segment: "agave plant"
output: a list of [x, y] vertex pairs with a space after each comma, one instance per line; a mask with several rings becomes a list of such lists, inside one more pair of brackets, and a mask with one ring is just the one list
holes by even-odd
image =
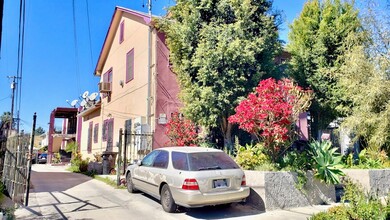
[[341, 170], [342, 166], [341, 164], [342, 156], [336, 152], [338, 148], [332, 147], [331, 142], [327, 141], [318, 142], [320, 141], [315, 141], [309, 144], [310, 147], [309, 152], [313, 160], [313, 167], [315, 170], [315, 177], [323, 181], [328, 184], [339, 184], [340, 182], [339, 176], [346, 176]]

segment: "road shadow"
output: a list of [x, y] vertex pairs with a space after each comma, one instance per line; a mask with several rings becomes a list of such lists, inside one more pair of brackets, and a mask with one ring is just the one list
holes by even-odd
[[192, 209], [185, 208], [181, 208], [179, 209], [184, 209], [183, 211], [189, 216], [200, 219], [221, 219], [237, 217], [242, 217], [260, 214], [265, 212], [259, 210], [248, 204], [244, 202], [240, 203], [234, 203], [230, 205], [225, 205], [209, 206], [198, 208], [190, 208]]
[[[88, 176], [81, 174], [77, 173], [59, 172], [43, 172], [31, 171], [31, 179], [30, 188], [32, 191], [37, 193], [42, 192], [53, 192], [57, 191], [61, 192], [69, 189], [78, 185], [91, 180], [92, 178]], [[66, 179], [68, 181], [63, 181]]]
[[[90, 202], [89, 199], [82, 199], [78, 197], [62, 191], [63, 192], [57, 192], [55, 193], [49, 192], [51, 202], [44, 204], [25, 206], [20, 206], [30, 213], [28, 217], [24, 216], [23, 215], [23, 219], [46, 219], [44, 220], [52, 219], [56, 219], [69, 220], [66, 216], [72, 213], [97, 210], [104, 209], [108, 211], [119, 207], [118, 205], [107, 205], [107, 204], [103, 206]], [[46, 214], [42, 214], [42, 210], [45, 210]], [[47, 213], [49, 209], [52, 212]], [[86, 219], [93, 219], [91, 218], [83, 218]]]
[[[245, 202], [235, 203], [228, 205], [224, 205], [208, 206], [197, 208], [187, 208], [179, 206], [175, 213], [171, 213], [174, 215], [183, 213], [194, 218], [201, 219], [221, 219], [237, 217], [242, 217], [255, 215], [265, 213], [264, 203], [260, 196], [256, 192], [251, 192], [252, 196], [248, 197], [249, 201]], [[135, 192], [140, 194], [154, 201], [160, 205], [160, 201], [154, 197], [139, 191]]]

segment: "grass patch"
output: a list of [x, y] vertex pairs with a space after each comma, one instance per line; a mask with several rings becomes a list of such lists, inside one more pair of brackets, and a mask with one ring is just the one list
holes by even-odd
[[94, 170], [81, 172], [78, 166], [75, 166], [71, 165], [67, 170], [71, 172], [85, 174], [83, 175], [89, 176], [95, 179], [105, 183], [108, 185], [113, 187], [117, 189], [126, 189], [125, 180], [123, 179], [120, 180], [120, 186], [117, 186], [116, 177], [114, 181], [112, 178], [106, 177], [102, 177], [98, 175], [96, 175], [96, 171]]
[[[10, 204], [8, 204], [7, 199], [10, 200], [9, 198], [5, 198], [7, 197], [5, 187], [1, 181], [0, 184], [0, 212], [4, 213], [3, 214], [3, 219], [15, 219], [14, 213], [15, 211], [15, 207], [10, 206]], [[14, 202], [10, 203], [13, 204], [13, 203]]]
[[112, 180], [111, 178], [107, 177], [103, 177], [96, 175], [94, 175], [93, 178], [97, 180], [101, 181], [117, 189], [126, 189], [126, 186], [121, 184], [120, 186], [117, 186], [117, 184], [116, 180]]

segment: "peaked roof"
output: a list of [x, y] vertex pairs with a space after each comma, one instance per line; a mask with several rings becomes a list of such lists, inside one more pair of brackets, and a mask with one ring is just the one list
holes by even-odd
[[151, 25], [151, 19], [149, 15], [145, 13], [125, 8], [117, 6], [113, 14], [110, 25], [105, 38], [96, 66], [94, 71], [94, 75], [99, 76], [102, 74], [102, 70], [105, 63], [113, 41], [115, 36], [116, 31], [120, 23], [122, 16], [123, 18], [123, 13], [126, 13], [131, 15], [134, 16], [134, 20], [144, 24], [147, 25]]

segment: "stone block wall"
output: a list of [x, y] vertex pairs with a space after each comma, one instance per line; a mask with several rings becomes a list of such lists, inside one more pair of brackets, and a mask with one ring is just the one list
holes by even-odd
[[276, 172], [254, 171], [245, 171], [247, 183], [251, 188], [251, 193], [247, 201], [251, 205], [258, 209], [263, 211], [268, 210], [281, 209], [314, 205], [335, 202], [336, 198], [335, 189], [333, 185], [329, 186], [314, 179], [312, 173], [308, 173], [308, 178], [303, 190], [296, 189], [296, 183], [298, 182], [296, 174], [292, 172]]
[[390, 169], [365, 170], [363, 169], [343, 169], [343, 171], [351, 180], [360, 184], [364, 189], [367, 192], [373, 193], [379, 196], [387, 196], [390, 191]]
[[[251, 187], [250, 195], [247, 199], [247, 203], [252, 206], [261, 211], [278, 209], [282, 209], [331, 203], [336, 202], [336, 193], [334, 185], [327, 185], [314, 178], [312, 172], [307, 172], [307, 182], [302, 190], [296, 189], [297, 179], [296, 173], [290, 172], [247, 171], [244, 171], [246, 176], [247, 185]], [[359, 183], [364, 188], [366, 192], [370, 192], [380, 196], [387, 196], [390, 191], [390, 169], [373, 170], [351, 169], [344, 169], [343, 172], [354, 181]]]

